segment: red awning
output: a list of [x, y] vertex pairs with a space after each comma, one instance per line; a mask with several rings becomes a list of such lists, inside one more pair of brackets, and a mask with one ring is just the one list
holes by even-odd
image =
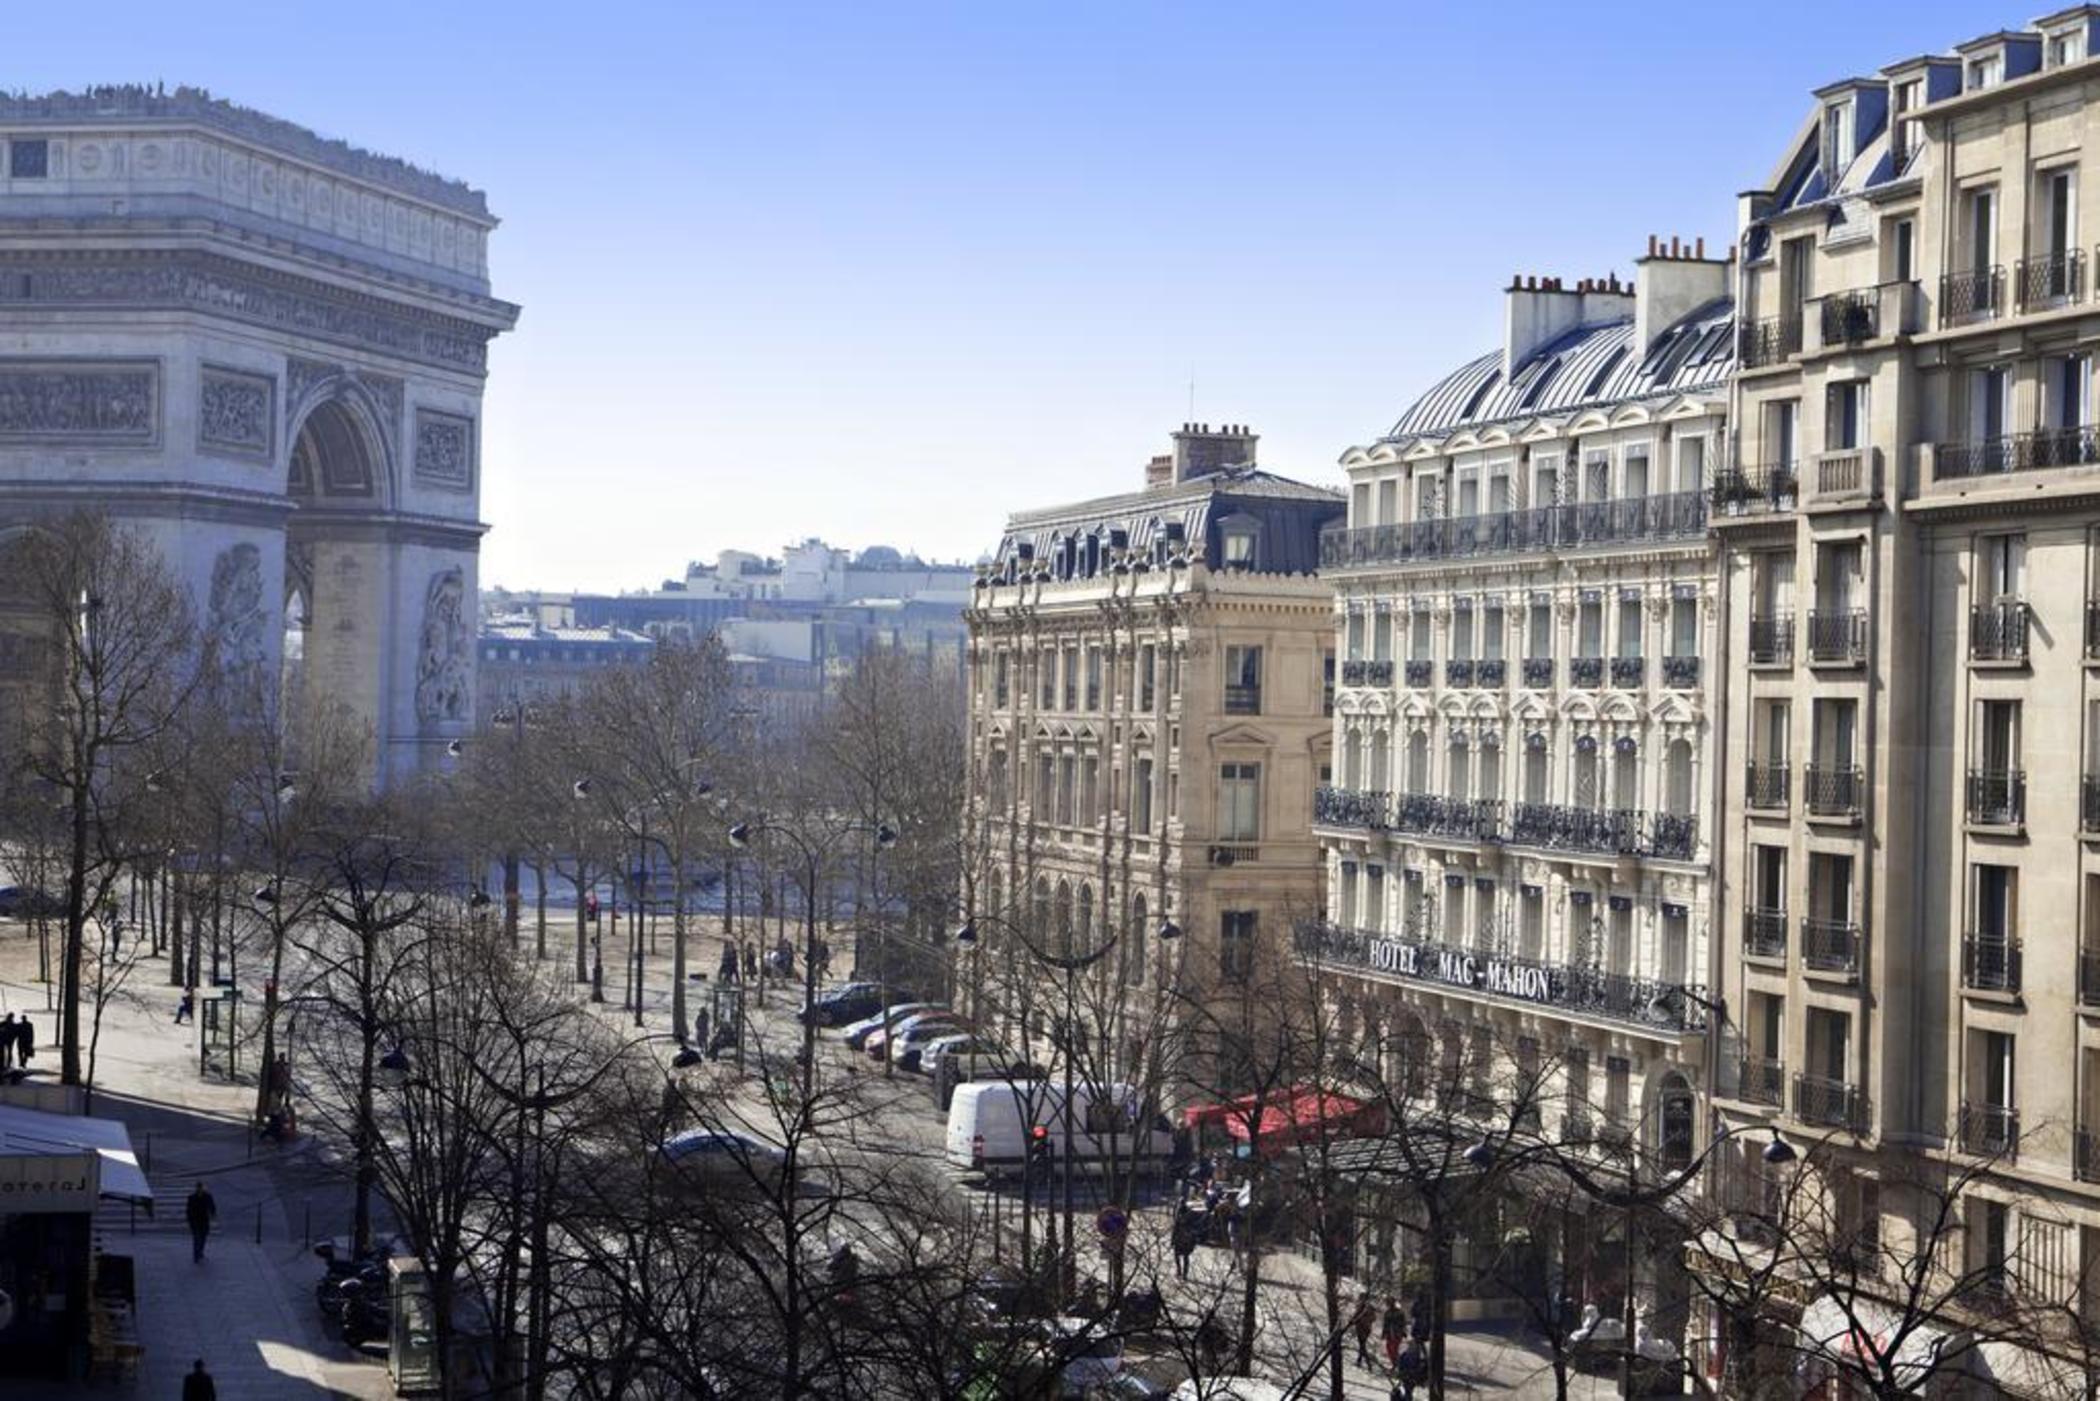
[[1374, 1136], [1385, 1132], [1384, 1105], [1366, 1103], [1348, 1096], [1298, 1087], [1278, 1094], [1246, 1096], [1223, 1103], [1191, 1107], [1184, 1113], [1191, 1128], [1220, 1123], [1231, 1137], [1244, 1143], [1258, 1135], [1260, 1150], [1265, 1156], [1317, 1136]]

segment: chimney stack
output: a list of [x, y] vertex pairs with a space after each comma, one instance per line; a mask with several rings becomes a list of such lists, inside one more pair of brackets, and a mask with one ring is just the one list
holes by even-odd
[[[1183, 423], [1181, 431], [1172, 435], [1173, 451], [1171, 455], [1154, 459], [1147, 466], [1147, 486], [1177, 484], [1216, 474], [1237, 467], [1256, 465], [1258, 436], [1245, 425], [1220, 425], [1214, 432], [1210, 425]], [[1166, 465], [1164, 481], [1154, 481], [1162, 463]]]
[[1689, 242], [1673, 235], [1665, 245], [1659, 236], [1650, 235], [1650, 254], [1636, 261], [1635, 295], [1635, 335], [1637, 352], [1645, 354], [1656, 338], [1692, 311], [1729, 293], [1728, 262], [1724, 259], [1708, 260], [1704, 255], [1704, 237]]

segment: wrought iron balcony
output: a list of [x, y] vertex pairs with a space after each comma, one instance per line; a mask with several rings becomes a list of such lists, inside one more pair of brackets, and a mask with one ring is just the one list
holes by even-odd
[[1798, 503], [1799, 477], [1797, 464], [1788, 462], [1716, 469], [1711, 490], [1712, 509], [1718, 515], [1742, 515], [1793, 510]]
[[2005, 269], [1995, 265], [1956, 273], [1943, 274], [1940, 281], [1940, 312], [1943, 325], [2002, 314], [2004, 307]]
[[1862, 810], [1862, 770], [1856, 766], [1829, 766], [1809, 765], [1804, 770], [1805, 807], [1808, 813], [1815, 816], [1857, 818]]
[[1987, 826], [2021, 826], [2024, 822], [2025, 771], [1970, 769], [1967, 776], [1966, 811], [1968, 823]]
[[1649, 855], [1662, 859], [1691, 860], [1696, 849], [1697, 829], [1695, 816], [1663, 813], [1654, 816], [1649, 848]]
[[1856, 1134], [1864, 1132], [1867, 1125], [1867, 1101], [1864, 1092], [1850, 1083], [1826, 1077], [1796, 1074], [1794, 1078], [1794, 1115], [1803, 1122], [1819, 1126], [1842, 1129]]
[[1360, 660], [1344, 660], [1341, 664], [1341, 681], [1343, 685], [1361, 685], [1366, 683], [1367, 662]]
[[1604, 810], [1554, 804], [1520, 803], [1513, 808], [1508, 841], [1513, 844], [1606, 855], [1634, 856], [1643, 853], [1644, 813], [1631, 809]]
[[1506, 684], [1507, 666], [1503, 659], [1482, 659], [1475, 663], [1475, 681], [1477, 686], [1488, 689], [1500, 689]]
[[1644, 684], [1645, 670], [1644, 659], [1639, 657], [1616, 657], [1611, 659], [1610, 668], [1612, 685], [1619, 689], [1638, 689]]
[[1661, 673], [1665, 687], [1674, 690], [1689, 690], [1698, 688], [1701, 671], [1701, 658], [1696, 655], [1674, 655], [1661, 658]]
[[1705, 988], [1616, 973], [1585, 964], [1561, 964], [1440, 942], [1412, 934], [1399, 934], [1308, 922], [1294, 931], [1295, 950], [1302, 960], [1355, 967], [1380, 976], [1434, 986], [1447, 993], [1454, 990], [1499, 1003], [1539, 1005], [1671, 1033], [1700, 1032], [1708, 1026]]
[[1232, 715], [1258, 715], [1261, 711], [1261, 687], [1257, 685], [1227, 685], [1224, 689], [1224, 713]]
[[1423, 689], [1433, 685], [1434, 665], [1432, 661], [1419, 659], [1411, 659], [1405, 662], [1405, 683], [1409, 688]]
[[1795, 626], [1791, 612], [1766, 615], [1753, 615], [1749, 621], [1748, 660], [1752, 666], [1791, 666], [1794, 656]]
[[1746, 1054], [1740, 1061], [1738, 1095], [1744, 1101], [1776, 1107], [1783, 1107], [1785, 1088], [1784, 1064], [1780, 1059]]
[[1961, 1147], [1967, 1154], [1997, 1158], [2010, 1158], [2016, 1155], [2020, 1134], [2018, 1110], [2010, 1106], [1975, 1103], [1964, 1100], [1960, 1106], [1958, 1127]]
[[1970, 931], [1964, 935], [1962, 950], [1963, 985], [1968, 989], [2005, 993], [2017, 993], [2021, 986], [2021, 942], [2016, 935]]
[[2100, 949], [2080, 949], [2078, 956], [2077, 997], [2080, 1007], [2100, 1007]]
[[1554, 684], [1555, 663], [1551, 657], [1529, 657], [1522, 660], [1521, 675], [1523, 685], [1528, 688], [1539, 689], [1551, 688]]
[[1778, 363], [1791, 356], [1799, 354], [1802, 348], [1802, 319], [1797, 311], [1793, 314], [1742, 323], [1739, 328], [1738, 358], [1743, 369], [1752, 369]]
[[1315, 789], [1314, 822], [1320, 826], [1378, 831], [1387, 830], [1392, 824], [1392, 795], [1382, 791], [1357, 790], [1322, 784]]
[[1569, 660], [1570, 686], [1580, 689], [1596, 689], [1602, 685], [1605, 663], [1602, 657], [1576, 657]]
[[1490, 798], [1470, 799], [1423, 793], [1398, 795], [1393, 818], [1394, 829], [1405, 833], [1475, 842], [1487, 842], [1501, 839], [1502, 801]]
[[2030, 611], [2025, 600], [2014, 597], [2003, 597], [1972, 609], [1970, 619], [1970, 656], [1973, 661], [2025, 663], [2029, 657]]
[[2056, 254], [2020, 260], [2015, 266], [2015, 289], [2018, 305], [2023, 310], [2076, 303], [2082, 300], [2084, 261], [2082, 250], [2070, 249]]
[[1813, 610], [1809, 616], [1808, 659], [1812, 665], [1852, 665], [1864, 662], [1866, 656], [1867, 614], [1861, 609]]
[[1789, 804], [1790, 767], [1783, 763], [1762, 763], [1752, 760], [1746, 767], [1745, 803], [1748, 808], [1767, 810], [1784, 810]]
[[2100, 1181], [2100, 1138], [2090, 1129], [2081, 1127], [2074, 1130], [2073, 1149], [2073, 1173], [2076, 1180], [2089, 1183]]
[[1878, 336], [1879, 296], [1877, 292], [1857, 291], [1825, 297], [1820, 304], [1822, 341], [1825, 346], [1855, 344]]
[[1743, 955], [1750, 958], [1773, 961], [1785, 961], [1788, 943], [1788, 919], [1785, 910], [1753, 907], [1745, 910]]
[[2100, 429], [2091, 424], [2039, 430], [1973, 442], [1938, 444], [1934, 456], [1934, 476], [1937, 481], [2022, 471], [2100, 463]]
[[1445, 685], [1451, 688], [1471, 688], [1475, 683], [1475, 663], [1470, 659], [1454, 659], [1446, 660], [1445, 671]]
[[1375, 526], [1329, 527], [1321, 536], [1321, 568], [1335, 569], [1570, 550], [1616, 544], [1698, 537], [1706, 532], [1708, 494], [1696, 491], [1534, 507], [1526, 509]]
[[1840, 974], [1853, 978], [1860, 974], [1860, 928], [1852, 922], [1804, 916], [1800, 926], [1803, 966], [1818, 972]]
[[1375, 688], [1390, 688], [1394, 679], [1394, 663], [1389, 660], [1371, 660], [1365, 664], [1365, 684]]

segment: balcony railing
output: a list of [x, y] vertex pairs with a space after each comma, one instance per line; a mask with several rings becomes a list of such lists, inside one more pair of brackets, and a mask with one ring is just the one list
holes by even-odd
[[1863, 1091], [1850, 1083], [1825, 1077], [1797, 1074], [1794, 1078], [1794, 1116], [1806, 1123], [1842, 1129], [1855, 1133], [1864, 1132], [1867, 1120], [1867, 1102]]
[[1879, 293], [1862, 291], [1825, 297], [1820, 304], [1822, 341], [1825, 346], [1853, 344], [1874, 338], [1878, 333]]
[[1744, 931], [1744, 953], [1746, 957], [1782, 962], [1787, 955], [1788, 935], [1788, 919], [1784, 909], [1752, 908], [1745, 910]]
[[2023, 310], [2053, 305], [2074, 304], [2082, 300], [2084, 261], [2082, 250], [2071, 249], [2056, 254], [2020, 260], [2015, 266], [2015, 289], [2018, 306]]
[[1605, 855], [1640, 855], [1643, 851], [1644, 812], [1631, 809], [1606, 810], [1553, 804], [1519, 803], [1513, 808], [1508, 840], [1513, 844]]
[[2087, 599], [2084, 610], [2084, 658], [2088, 661], [2100, 660], [2100, 600]]
[[1479, 842], [1500, 840], [1503, 804], [1500, 799], [1485, 798], [1471, 799], [1424, 793], [1404, 793], [1396, 796], [1393, 817], [1393, 828], [1401, 832]]
[[2028, 604], [2022, 598], [2002, 597], [1972, 609], [1970, 620], [1970, 656], [1973, 661], [2025, 663], [2029, 658], [2030, 613]]
[[1448, 688], [1471, 688], [1475, 682], [1475, 663], [1469, 659], [1448, 659], [1445, 668], [1445, 683]]
[[1394, 678], [1394, 663], [1389, 660], [1373, 660], [1365, 663], [1364, 683], [1375, 688], [1390, 688]]
[[1504, 659], [1481, 659], [1475, 665], [1475, 684], [1481, 688], [1492, 689], [1500, 689], [1506, 684], [1507, 665]]
[[1234, 715], [1258, 715], [1261, 710], [1261, 687], [1257, 685], [1227, 685], [1224, 689], [1224, 713]]
[[1521, 662], [1521, 679], [1524, 687], [1536, 689], [1548, 689], [1554, 685], [1554, 660], [1549, 657], [1527, 657]]
[[1777, 363], [1802, 350], [1802, 320], [1798, 312], [1793, 314], [1742, 323], [1739, 329], [1739, 360], [1743, 368], [1750, 369]]
[[1455, 988], [1499, 1003], [1547, 1005], [1563, 1011], [1673, 1032], [1699, 1032], [1707, 1027], [1705, 989], [1575, 964], [1558, 964], [1417, 937], [1310, 922], [1297, 928], [1293, 940], [1299, 958], [1355, 967], [1387, 977], [1433, 985], [1448, 992]]
[[1343, 660], [1340, 666], [1340, 677], [1342, 685], [1365, 685], [1367, 663], [1362, 660]]
[[1851, 665], [1863, 662], [1866, 656], [1867, 614], [1861, 609], [1813, 610], [1809, 616], [1808, 658], [1812, 665]]
[[1405, 662], [1405, 682], [1408, 687], [1418, 689], [1427, 688], [1433, 683], [1434, 665], [1430, 660], [1412, 659]]
[[2075, 1179], [2082, 1182], [2100, 1181], [2100, 1136], [2089, 1129], [2081, 1127], [2074, 1131], [2073, 1146], [2073, 1171]]
[[1804, 770], [1804, 795], [1806, 810], [1814, 816], [1858, 818], [1862, 805], [1862, 770], [1855, 766], [1827, 766], [1809, 765]]
[[2024, 771], [1970, 769], [1967, 776], [1966, 811], [1968, 823], [1987, 826], [2021, 826], [2024, 822]]
[[2016, 1153], [2020, 1135], [2018, 1110], [2010, 1106], [1975, 1103], [1963, 1100], [1959, 1113], [1959, 1136], [1963, 1151], [1973, 1155], [1997, 1158], [2010, 1158]]
[[1813, 496], [1818, 499], [1879, 495], [1880, 487], [1878, 470], [1870, 448], [1850, 448], [1819, 454], [1814, 461]]
[[1980, 933], [1972, 931], [1964, 935], [1962, 950], [1963, 985], [1969, 989], [2005, 993], [2018, 993], [2021, 985], [2021, 942], [2017, 936], [2000, 933]]
[[2080, 830], [2087, 833], [2100, 833], [2100, 777], [2088, 774], [2081, 777]]
[[1747, 1055], [1740, 1061], [1738, 1096], [1744, 1101], [1776, 1107], [1783, 1107], [1785, 1088], [1784, 1062], [1775, 1058]]
[[1675, 690], [1690, 690], [1698, 688], [1701, 672], [1701, 658], [1696, 655], [1673, 655], [1663, 657], [1661, 661], [1661, 671], [1664, 687]]
[[2100, 426], [2080, 425], [2038, 430], [1978, 441], [1939, 444], [1934, 453], [1934, 476], [1936, 480], [1958, 479], [2021, 471], [2100, 463]]
[[2003, 312], [2005, 275], [2003, 267], [1994, 265], [1963, 272], [1944, 274], [1940, 281], [1940, 306], [1942, 325], [1983, 317], [1997, 316]]
[[1752, 616], [1749, 623], [1748, 662], [1755, 666], [1789, 666], [1793, 662], [1795, 634], [1794, 619], [1790, 613]]
[[1803, 967], [1820, 972], [1840, 974], [1856, 978], [1860, 971], [1860, 928], [1852, 922], [1804, 916], [1800, 925]]
[[2085, 1007], [2100, 1007], [2100, 949], [2080, 949], [2078, 956], [2077, 997], [2079, 1005]]
[[1388, 830], [1391, 826], [1392, 794], [1380, 791], [1356, 790], [1322, 784], [1315, 789], [1314, 820], [1316, 825], [1374, 831]]
[[1763, 763], [1752, 761], [1746, 767], [1745, 804], [1750, 808], [1768, 810], [1784, 810], [1789, 804], [1790, 767], [1783, 763]]
[[1574, 657], [1569, 660], [1570, 686], [1580, 689], [1595, 689], [1601, 687], [1605, 668], [1605, 660], [1600, 657]]
[[1798, 501], [1799, 481], [1798, 467], [1792, 461], [1743, 467], [1723, 468], [1716, 470], [1711, 491], [1713, 511], [1718, 515], [1739, 515], [1793, 510]]
[[1697, 837], [1696, 817], [1689, 815], [1661, 813], [1654, 816], [1650, 837], [1649, 854], [1660, 859], [1691, 860], [1695, 852]]
[[1321, 567], [1331, 569], [1578, 549], [1604, 545], [1702, 536], [1707, 524], [1708, 498], [1705, 492], [1684, 492], [1534, 507], [1528, 509], [1353, 528], [1331, 527], [1321, 536]]

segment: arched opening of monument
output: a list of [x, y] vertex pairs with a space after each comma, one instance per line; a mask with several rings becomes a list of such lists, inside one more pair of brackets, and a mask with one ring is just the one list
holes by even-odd
[[292, 441], [286, 491], [296, 505], [286, 535], [281, 697], [289, 716], [301, 713], [315, 700], [326, 698], [380, 729], [387, 683], [385, 638], [390, 573], [385, 544], [369, 527], [371, 513], [385, 504], [386, 459], [370, 407], [341, 394], [316, 404], [303, 418]]

